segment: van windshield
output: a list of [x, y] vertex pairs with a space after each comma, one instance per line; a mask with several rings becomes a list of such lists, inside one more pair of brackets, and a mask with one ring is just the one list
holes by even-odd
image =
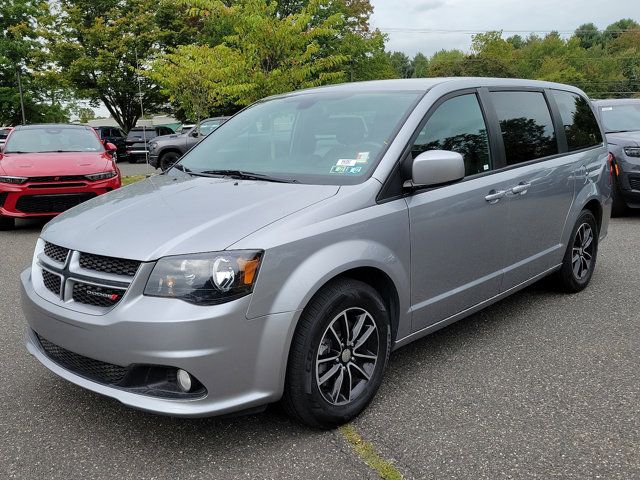
[[619, 104], [600, 107], [602, 120], [606, 133], [633, 131], [640, 131], [640, 102], [631, 104]]
[[171, 173], [177, 175], [176, 170], [198, 174], [215, 174], [224, 175], [224, 171], [245, 172], [302, 183], [335, 184], [353, 184], [362, 182], [372, 172], [406, 116], [413, 108], [423, 92], [325, 92], [296, 95], [263, 101], [236, 115], [213, 132], [185, 156]]

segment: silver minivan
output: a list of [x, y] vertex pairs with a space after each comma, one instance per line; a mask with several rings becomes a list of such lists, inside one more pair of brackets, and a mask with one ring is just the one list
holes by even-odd
[[265, 99], [242, 111], [192, 149], [170, 171], [87, 202], [60, 215], [43, 229], [30, 266], [21, 276], [24, 312], [28, 322], [27, 349], [46, 367], [67, 380], [140, 409], [177, 416], [204, 416], [256, 410], [279, 400], [294, 419], [314, 427], [329, 428], [346, 422], [362, 411], [375, 395], [392, 351], [487, 306], [548, 275], [561, 290], [574, 293], [586, 287], [594, 271], [599, 243], [606, 235], [611, 206], [612, 171], [602, 133], [587, 97], [578, 89], [560, 84], [523, 80], [480, 78], [438, 78], [355, 83], [301, 91]]

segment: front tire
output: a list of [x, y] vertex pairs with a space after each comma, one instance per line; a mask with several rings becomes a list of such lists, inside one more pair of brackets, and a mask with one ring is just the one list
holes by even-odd
[[592, 212], [584, 209], [579, 216], [570, 237], [561, 268], [554, 276], [556, 287], [560, 290], [569, 293], [576, 293], [586, 288], [590, 281], [596, 264], [598, 248], [598, 224]]
[[159, 163], [160, 168], [163, 172], [167, 170], [173, 166], [177, 162], [180, 157], [179, 153], [172, 151], [164, 153], [160, 158]]
[[292, 341], [287, 370], [285, 390], [282, 403], [286, 412], [297, 421], [313, 428], [326, 429], [336, 427], [349, 421], [360, 413], [370, 403], [380, 386], [391, 348], [391, 332], [389, 314], [383, 300], [375, 289], [359, 280], [343, 279], [331, 283], [316, 294], [302, 314]]

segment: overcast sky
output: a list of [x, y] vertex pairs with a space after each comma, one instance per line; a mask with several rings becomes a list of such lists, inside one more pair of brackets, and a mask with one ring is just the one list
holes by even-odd
[[[420, 51], [429, 56], [439, 50], [457, 48], [468, 52], [471, 40], [471, 33], [437, 33], [432, 30], [457, 30], [470, 31], [505, 30], [505, 36], [511, 35], [507, 30], [522, 31], [521, 35], [526, 36], [528, 32], [537, 31], [542, 35], [549, 30], [572, 31], [583, 23], [593, 22], [601, 29], [622, 18], [632, 18], [640, 22], [640, 0], [522, 0], [518, 1], [496, 0], [371, 0], [374, 10], [372, 25], [381, 29], [390, 35], [386, 49], [402, 51], [411, 56]], [[411, 32], [385, 31], [389, 29], [421, 29], [429, 32]]]

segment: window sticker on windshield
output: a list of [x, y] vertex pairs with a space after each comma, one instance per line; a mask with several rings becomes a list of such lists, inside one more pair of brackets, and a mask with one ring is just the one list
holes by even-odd
[[357, 163], [367, 163], [369, 159], [369, 152], [359, 152], [358, 154], [357, 152], [356, 159]]
[[613, 107], [602, 107], [602, 111], [612, 111], [613, 109]]
[[361, 173], [363, 168], [362, 166], [343, 166], [335, 165], [331, 168], [330, 173], [337, 174], [356, 175]]
[[357, 162], [357, 160], [355, 159], [339, 159], [336, 164], [336, 166], [355, 166]]

